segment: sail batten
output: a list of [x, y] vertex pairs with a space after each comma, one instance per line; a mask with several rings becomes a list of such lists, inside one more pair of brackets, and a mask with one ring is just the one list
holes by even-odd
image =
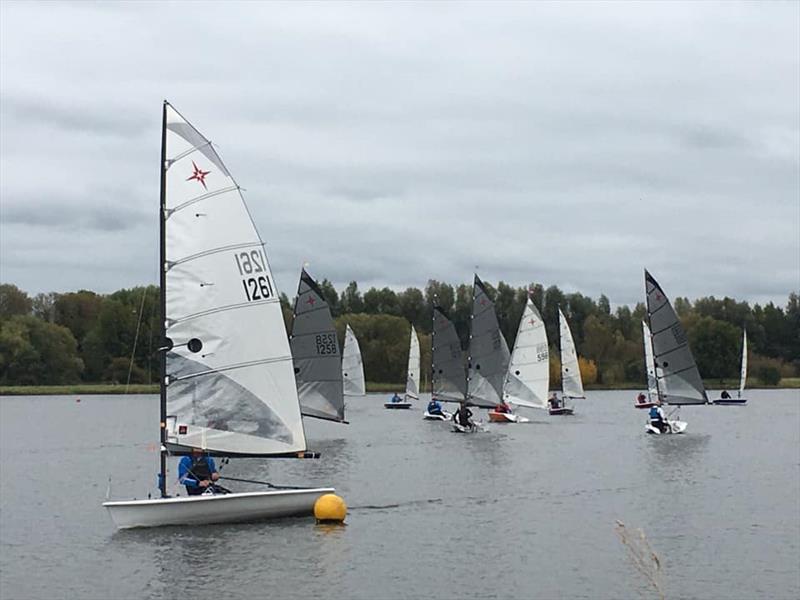
[[547, 394], [549, 386], [549, 352], [545, 325], [538, 310], [530, 298], [528, 298], [520, 321], [503, 387], [503, 398], [505, 402], [525, 407], [547, 409]]
[[342, 356], [342, 375], [345, 395], [356, 395], [361, 396], [365, 395], [366, 391], [364, 370], [362, 357], [358, 340], [349, 324], [347, 324], [346, 328], [344, 349]]
[[292, 326], [291, 346], [301, 412], [305, 416], [344, 422], [344, 395], [342, 371], [342, 358], [331, 312], [320, 288], [304, 268], [301, 273], [294, 309], [294, 318]]
[[574, 341], [569, 325], [560, 307], [558, 311], [559, 317], [560, 345], [561, 363], [562, 391], [565, 396], [572, 398], [584, 398], [585, 394], [582, 382], [579, 363]]
[[[165, 434], [164, 442], [169, 446], [196, 447], [220, 454], [280, 455], [305, 451], [306, 444], [298, 404], [288, 340], [266, 251], [239, 188], [211, 144], [168, 103], [164, 106], [162, 185], [162, 285], [166, 346], [164, 364], [166, 412], [175, 426]], [[197, 210], [178, 210], [191, 205]]]
[[645, 269], [645, 286], [648, 316], [658, 389], [662, 401], [675, 405], [708, 403], [707, 395], [699, 372], [689, 346], [687, 337], [678, 317], [662, 289], [653, 277]]

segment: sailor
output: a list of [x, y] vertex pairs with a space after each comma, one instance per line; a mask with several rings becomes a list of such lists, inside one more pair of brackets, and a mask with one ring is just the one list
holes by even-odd
[[554, 391], [549, 400], [552, 409], [553, 408], [559, 408], [560, 404], [560, 402], [556, 392], [555, 393]]
[[500, 403], [496, 405], [494, 410], [498, 413], [511, 414], [511, 408], [503, 401], [500, 402]]
[[637, 403], [640, 404], [644, 404], [646, 399], [644, 393], [640, 393], [637, 397]]
[[731, 397], [728, 391], [727, 390], [723, 390], [721, 394], [721, 399], [730, 399]]
[[395, 392], [392, 398], [391, 397], [391, 402], [394, 403], [398, 403], [402, 401], [401, 397], [396, 393]]
[[215, 465], [213, 458], [203, 455], [202, 450], [198, 448], [192, 448], [192, 456], [184, 456], [180, 461], [178, 469], [179, 480], [186, 488], [188, 495], [200, 495], [210, 487], [212, 490], [216, 487], [212, 483], [218, 480], [220, 476]]
[[427, 412], [431, 415], [443, 415], [442, 407], [438, 400], [432, 398], [427, 407]]
[[659, 405], [655, 405], [650, 408], [649, 414], [650, 420], [651, 425], [656, 428], [662, 433], [666, 430], [666, 426], [665, 419], [663, 411]]
[[467, 407], [465, 403], [462, 403], [459, 408], [454, 415], [455, 422], [465, 428], [470, 429], [474, 428], [474, 423], [470, 420], [473, 414], [471, 410]]

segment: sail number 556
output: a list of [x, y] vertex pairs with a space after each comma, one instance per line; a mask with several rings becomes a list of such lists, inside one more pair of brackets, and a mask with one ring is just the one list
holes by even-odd
[[236, 252], [234, 256], [238, 271], [242, 277], [242, 284], [248, 301], [263, 300], [273, 297], [274, 293], [272, 285], [266, 269], [266, 261], [261, 250]]

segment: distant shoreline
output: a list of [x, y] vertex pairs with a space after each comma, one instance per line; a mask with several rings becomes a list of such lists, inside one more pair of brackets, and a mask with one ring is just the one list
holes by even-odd
[[[14, 386], [0, 386], [0, 396], [43, 395], [113, 395], [134, 394], [157, 394], [159, 389], [157, 384], [134, 384], [127, 386], [116, 384], [75, 384], [71, 385]], [[644, 390], [645, 384], [636, 382], [623, 382], [612, 384], [593, 384], [585, 386], [586, 390]], [[757, 382], [753, 382], [747, 389], [800, 389], [800, 378], [783, 378], [779, 385], [771, 386], [761, 385]], [[376, 383], [368, 382], [367, 391], [372, 393], [389, 392], [403, 393], [404, 383]], [[704, 380], [705, 388], [711, 390], [727, 389], [731, 391], [738, 389], [738, 380]]]

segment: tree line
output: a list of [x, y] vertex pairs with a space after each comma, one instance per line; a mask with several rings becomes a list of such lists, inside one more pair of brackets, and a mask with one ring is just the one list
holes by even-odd
[[[154, 286], [135, 287], [104, 295], [89, 291], [39, 294], [33, 297], [11, 284], [0, 284], [0, 385], [52, 385], [84, 382], [157, 383], [160, 311], [158, 287]], [[641, 322], [645, 314], [644, 303], [613, 309], [605, 294], [596, 299], [577, 293], [564, 293], [555, 285], [545, 288], [536, 282], [527, 287], [514, 287], [500, 281], [496, 286], [485, 284], [495, 305], [502, 332], [511, 348], [529, 291], [542, 314], [551, 348], [551, 384], [555, 387], [561, 382], [558, 354], [558, 307], [565, 313], [575, 339], [585, 383], [611, 385], [645, 381]], [[340, 293], [325, 279], [319, 284], [334, 317], [341, 344], [347, 322], [359, 339], [368, 382], [404, 384], [411, 323], [420, 336], [424, 384], [430, 363], [432, 307], [435, 300], [453, 320], [465, 349], [468, 341], [472, 284], [453, 285], [431, 280], [423, 290], [411, 287], [399, 293], [389, 288], [372, 288], [362, 294], [354, 280]], [[673, 299], [674, 306], [686, 330], [702, 376], [708, 379], [738, 378], [743, 326], [747, 329], [750, 352], [750, 375], [767, 384], [777, 384], [782, 377], [800, 377], [800, 299], [794, 291], [783, 308], [770, 303], [763, 306], [729, 298]], [[291, 327], [292, 301], [281, 293], [281, 303], [287, 328]]]

